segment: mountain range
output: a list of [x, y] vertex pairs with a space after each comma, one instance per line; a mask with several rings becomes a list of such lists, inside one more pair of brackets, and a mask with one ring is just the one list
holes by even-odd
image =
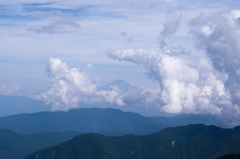
[[0, 117], [0, 129], [6, 128], [21, 134], [31, 134], [51, 132], [55, 132], [74, 131], [86, 133], [89, 132], [99, 133], [100, 132], [107, 134], [110, 136], [117, 136], [127, 134], [144, 135], [154, 133], [159, 131], [167, 127], [181, 126], [191, 124], [197, 124], [202, 123], [208, 125], [215, 125], [223, 127], [227, 126], [217, 120], [215, 116], [193, 115], [183, 115], [172, 117], [146, 117], [136, 113], [128, 112], [124, 112], [120, 110], [109, 108], [104, 109], [102, 108], [81, 108], [79, 109], [74, 109], [67, 112], [44, 112], [29, 114], [25, 114], [13, 115], [5, 117]]
[[[223, 155], [240, 153], [236, 147], [239, 147], [239, 127], [232, 129], [224, 129], [228, 127], [214, 116], [210, 115], [194, 114], [187, 114], [168, 117], [160, 116], [146, 117], [134, 112], [125, 112], [131, 108], [121, 109], [105, 108], [107, 105], [100, 105], [103, 103], [93, 103], [85, 108], [73, 109], [67, 112], [56, 112], [46, 111], [50, 108], [43, 107], [43, 102], [22, 97], [0, 96], [0, 107], [4, 109], [9, 106], [8, 110], [14, 109], [16, 115], [8, 115], [11, 111], [2, 111], [0, 119], [0, 159], [11, 159], [22, 158], [31, 153], [26, 159], [32, 158], [36, 159], [55, 158], [111, 158], [167, 158], [215, 158]], [[128, 91], [135, 88], [124, 80], [116, 80], [109, 84], [98, 89], [100, 90], [111, 91], [113, 86], [117, 86], [121, 91]], [[23, 112], [22, 107], [25, 108], [31, 107], [27, 113], [17, 114]], [[187, 125], [190, 124], [201, 124], [202, 125]], [[232, 155], [228, 155], [224, 157], [232, 157]], [[204, 126], [206, 125], [217, 125], [215, 126]], [[94, 104], [99, 107], [103, 108], [96, 108]], [[42, 112], [33, 113], [37, 111], [44, 111]]]
[[233, 129], [224, 129], [214, 126], [206, 126], [202, 124], [198, 124], [196, 125], [191, 125], [172, 128], [167, 128], [159, 132], [149, 135], [141, 136], [127, 135], [119, 137], [107, 137], [103, 135], [91, 133], [83, 134], [78, 135], [72, 139], [56, 146], [49, 147], [38, 151], [25, 157], [25, 159], [76, 159], [80, 158], [83, 159], [155, 159], [214, 159], [223, 155], [230, 154], [236, 154], [240, 153], [239, 144], [240, 146], [240, 126]]

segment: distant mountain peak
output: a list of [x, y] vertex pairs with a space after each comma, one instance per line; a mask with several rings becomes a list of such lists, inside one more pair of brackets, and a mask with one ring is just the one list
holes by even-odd
[[111, 91], [113, 86], [115, 86], [119, 88], [119, 89], [124, 91], [133, 89], [134, 87], [130, 84], [124, 80], [122, 79], [118, 79], [100, 88], [99, 90], [107, 91]]

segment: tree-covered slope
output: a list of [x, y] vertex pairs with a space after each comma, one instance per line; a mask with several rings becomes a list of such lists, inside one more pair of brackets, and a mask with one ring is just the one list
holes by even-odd
[[52, 133], [46, 133], [30, 135], [23, 135], [19, 134], [7, 129], [1, 129], [0, 132], [0, 159], [19, 159], [24, 158], [27, 154], [35, 152], [36, 150], [59, 144], [65, 141], [69, 140], [78, 134], [80, 134], [76, 132], [72, 132]]
[[173, 128], [167, 128], [159, 132], [150, 135], [142, 136], [127, 135], [119, 137], [107, 137], [102, 135], [91, 133], [79, 135], [72, 139], [59, 145], [40, 150], [33, 154], [28, 155], [25, 159], [35, 159], [36, 157], [39, 159], [90, 159], [140, 159], [157, 159], [161, 158], [166, 159], [213, 159], [226, 154], [240, 153], [240, 126], [233, 129], [224, 129], [214, 126], [207, 126], [200, 124], [198, 125], [191, 125]]
[[240, 154], [236, 155], [238, 154], [227, 154], [229, 155], [225, 155], [217, 158], [218, 159], [240, 159]]

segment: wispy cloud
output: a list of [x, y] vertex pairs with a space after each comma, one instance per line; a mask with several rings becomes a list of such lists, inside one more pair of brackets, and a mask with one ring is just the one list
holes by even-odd
[[125, 38], [128, 42], [133, 42], [134, 40], [134, 35], [129, 35], [125, 32], [121, 32], [121, 36]]
[[0, 94], [3, 95], [16, 95], [20, 89], [21, 90], [23, 87], [24, 86], [17, 84], [13, 84], [11, 85], [4, 85], [0, 86]]
[[49, 34], [62, 33], [66, 33], [69, 31], [65, 29], [67, 28], [65, 27], [77, 28], [81, 28], [79, 22], [75, 21], [76, 20], [66, 19], [59, 19], [59, 20], [50, 24], [41, 26], [39, 27], [28, 27], [27, 29], [28, 31], [32, 31], [36, 33], [44, 33]]
[[161, 32], [159, 36], [160, 40], [160, 48], [162, 49], [167, 45], [165, 39], [169, 37], [170, 36], [174, 35], [178, 29], [180, 24], [180, 17], [179, 17], [175, 19], [167, 22], [163, 24], [163, 30]]

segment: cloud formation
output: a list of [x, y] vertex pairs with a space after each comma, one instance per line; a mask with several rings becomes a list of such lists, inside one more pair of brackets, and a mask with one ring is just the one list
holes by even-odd
[[39, 27], [28, 27], [27, 30], [30, 31], [37, 33], [55, 34], [56, 33], [65, 33], [67, 32], [65, 28], [67, 27], [76, 28], [81, 28], [81, 27], [77, 21], [69, 19], [59, 19], [59, 20], [47, 25], [43, 25]]
[[[190, 28], [189, 32], [194, 38], [195, 47], [200, 51], [204, 51], [208, 57], [208, 59], [200, 58], [197, 65], [195, 66], [188, 62], [171, 53], [162, 52], [158, 52], [154, 50], [146, 50], [142, 49], [138, 50], [120, 50], [112, 52], [108, 52], [108, 57], [121, 61], [128, 61], [145, 67], [149, 76], [159, 81], [161, 91], [160, 92], [160, 110], [164, 112], [177, 114], [184, 113], [198, 113], [217, 114], [218, 118], [231, 126], [235, 126], [240, 124], [240, 37], [240, 10], [233, 10], [221, 16], [217, 15], [212, 15], [208, 17], [200, 16], [191, 20], [189, 24]], [[178, 24], [169, 22], [165, 24], [161, 36], [163, 37], [162, 49], [166, 45], [164, 38], [175, 33], [177, 27], [173, 27], [173, 29], [167, 30], [165, 29], [168, 24]], [[226, 79], [219, 80], [216, 75], [220, 73], [226, 75]]]
[[46, 101], [46, 104], [52, 104], [52, 110], [55, 111], [60, 111], [58, 110], [66, 111], [73, 108], [77, 108], [80, 101], [87, 101], [87, 97], [93, 95], [96, 91], [97, 87], [96, 86], [92, 81], [91, 77], [88, 73], [89, 69], [93, 66], [90, 64], [85, 68], [76, 68], [68, 69], [68, 66], [59, 59], [57, 58], [50, 58], [49, 61], [47, 71], [51, 80], [51, 84], [50, 88], [47, 92], [37, 96], [36, 98]]
[[127, 38], [125, 39], [129, 42], [133, 42], [134, 38], [134, 36], [132, 34], [131, 36], [129, 35], [125, 32], [121, 32], [121, 36], [125, 38]]
[[142, 103], [140, 102], [145, 102], [150, 100], [151, 93], [149, 92], [145, 92], [141, 89], [137, 87], [133, 87], [129, 89], [121, 89], [117, 86], [115, 85], [111, 85], [111, 90], [101, 90], [98, 92], [96, 92], [96, 95], [103, 98], [103, 100], [107, 103], [122, 106], [132, 105]]
[[92, 66], [91, 64], [84, 68], [73, 68], [69, 69], [67, 65], [58, 58], [50, 58], [47, 68], [47, 71], [51, 81], [51, 85], [48, 91], [36, 96], [36, 99], [42, 100], [46, 102], [46, 104], [52, 104], [52, 111], [68, 111], [69, 109], [78, 108], [79, 106], [78, 104], [80, 101], [85, 102], [103, 101], [107, 103], [116, 105], [121, 106], [134, 105], [132, 104], [148, 101], [150, 98], [151, 92], [145, 92], [139, 88], [133, 87], [130, 89], [121, 89], [116, 85], [112, 85], [110, 90], [103, 90], [97, 91], [97, 85], [92, 79], [89, 72]]
[[175, 34], [177, 31], [179, 27], [180, 23], [181, 17], [177, 17], [179, 18], [176, 18], [167, 22], [166, 21], [163, 25], [163, 30], [161, 31], [159, 36], [160, 40], [160, 48], [162, 49], [167, 45], [166, 41], [166, 37], [167, 38]]
[[[225, 88], [230, 91], [231, 97], [231, 102], [228, 107], [228, 109], [224, 110], [224, 114], [220, 117], [223, 118], [237, 118], [233, 121], [238, 121], [238, 124], [240, 124], [240, 116], [239, 118], [240, 109], [239, 104], [240, 106], [240, 37], [240, 10], [232, 10], [230, 13], [224, 14], [221, 16], [217, 16], [205, 17], [201, 16], [197, 18], [195, 18], [190, 21], [190, 25], [191, 29], [190, 32], [194, 37], [195, 41], [195, 45], [199, 50], [203, 50], [211, 60], [214, 68], [222, 73], [226, 74], [227, 78], [224, 83]], [[228, 120], [234, 120], [230, 119]]]
[[154, 50], [146, 50], [142, 49], [138, 50], [128, 50], [120, 50], [112, 52], [108, 52], [108, 56], [113, 59], [121, 61], [128, 61], [134, 63], [138, 65], [142, 65], [146, 68], [148, 75], [158, 81], [160, 85], [160, 107], [159, 109], [163, 112], [175, 114], [186, 113], [201, 113], [216, 114], [220, 114], [223, 108], [216, 103], [222, 102], [229, 99], [227, 92], [225, 91], [223, 83], [219, 80], [217, 80], [216, 76], [212, 73], [206, 73], [201, 75], [201, 79], [205, 82], [202, 86], [198, 86], [197, 83], [200, 79], [199, 73], [198, 69], [191, 66], [182, 59], [176, 56], [173, 56], [165, 53], [161, 53]]

